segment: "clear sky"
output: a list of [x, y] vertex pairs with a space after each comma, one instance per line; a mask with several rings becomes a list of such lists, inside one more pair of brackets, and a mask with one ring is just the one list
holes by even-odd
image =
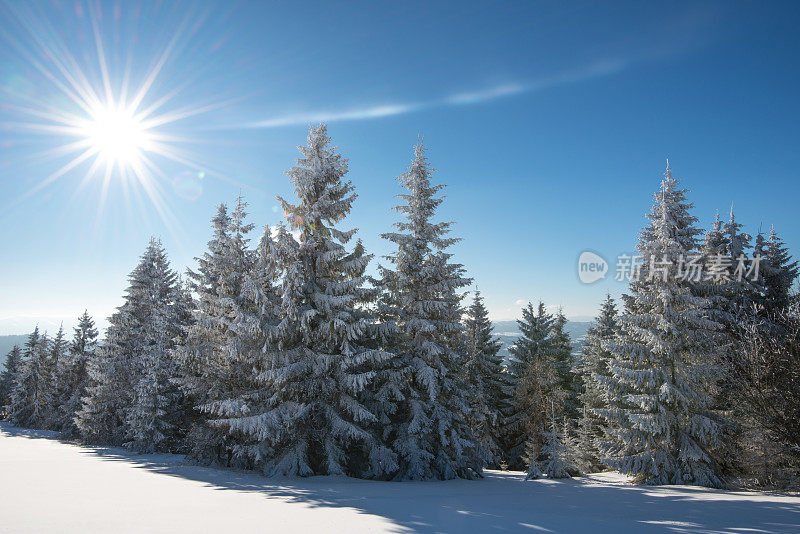
[[[799, 189], [800, 4], [796, 2], [278, 2], [91, 2], [52, 0], [0, 4], [0, 334], [27, 330], [36, 317], [70, 318], [84, 310], [103, 318], [119, 305], [127, 277], [151, 235], [161, 236], [175, 267], [182, 271], [204, 250], [215, 205], [244, 193], [256, 225], [280, 222], [275, 195], [293, 195], [286, 176], [310, 123], [324, 120], [341, 152], [350, 159], [350, 177], [360, 195], [346, 224], [357, 227], [368, 249], [379, 256], [389, 250], [378, 234], [390, 230], [398, 186], [395, 177], [408, 166], [414, 142], [422, 135], [439, 180], [449, 186], [440, 217], [456, 221], [455, 234], [464, 240], [452, 250], [486, 297], [493, 319], [513, 319], [522, 302], [541, 299], [572, 317], [593, 316], [606, 290], [617, 296], [625, 287], [611, 278], [588, 286], [577, 281], [576, 258], [588, 248], [613, 261], [619, 253], [632, 251], [668, 157], [676, 175], [683, 180], [703, 226], [732, 206], [751, 233], [774, 224], [795, 254], [800, 244], [797, 204]], [[116, 125], [124, 121], [127, 135], [138, 136], [134, 153], [118, 143]]]

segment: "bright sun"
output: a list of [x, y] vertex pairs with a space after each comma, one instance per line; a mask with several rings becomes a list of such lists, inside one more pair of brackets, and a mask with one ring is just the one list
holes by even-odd
[[84, 134], [88, 145], [95, 150], [107, 165], [130, 166], [135, 166], [139, 163], [142, 152], [148, 150], [150, 139], [146, 128], [131, 110], [109, 106], [104, 106], [96, 108], [84, 127]]

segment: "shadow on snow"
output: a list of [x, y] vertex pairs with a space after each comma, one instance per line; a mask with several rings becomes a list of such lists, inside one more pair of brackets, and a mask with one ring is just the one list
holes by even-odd
[[[177, 455], [161, 454], [140, 455], [120, 448], [83, 446], [70, 444], [104, 461], [123, 461], [155, 473], [197, 481], [219, 491], [257, 492], [267, 497], [319, 507], [345, 507], [386, 518], [399, 526], [397, 530], [427, 533], [446, 532], [654, 532], [743, 534], [747, 532], [764, 533], [800, 533], [800, 498], [752, 492], [730, 492], [683, 486], [646, 487], [622, 483], [612, 475], [602, 474], [562, 481], [539, 480], [526, 482], [521, 472], [487, 471], [485, 479], [476, 481], [380, 482], [337, 477], [267, 478], [254, 473], [196, 466]], [[58, 439], [58, 433], [14, 427], [0, 422], [0, 434], [33, 439]]]

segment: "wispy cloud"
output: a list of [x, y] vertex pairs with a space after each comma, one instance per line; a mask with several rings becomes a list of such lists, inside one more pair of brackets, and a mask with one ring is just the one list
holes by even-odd
[[402, 115], [429, 109], [456, 106], [477, 105], [500, 99], [588, 80], [613, 74], [622, 71], [628, 66], [628, 62], [616, 59], [605, 59], [574, 70], [564, 71], [555, 75], [525, 82], [517, 82], [507, 83], [487, 88], [456, 93], [430, 101], [384, 104], [352, 109], [303, 112], [272, 117], [247, 124], [244, 127], [265, 129], [319, 122], [327, 122], [369, 120]]
[[417, 104], [393, 104], [389, 105], [381, 105], [357, 109], [333, 111], [321, 111], [291, 114], [254, 122], [246, 126], [253, 128], [274, 128], [314, 122], [324, 122], [347, 121], [373, 119], [404, 114], [420, 109], [423, 105]]

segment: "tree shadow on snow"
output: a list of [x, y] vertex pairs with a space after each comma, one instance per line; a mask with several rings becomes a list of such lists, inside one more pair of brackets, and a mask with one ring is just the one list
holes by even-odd
[[[603, 475], [560, 481], [541, 480], [525, 481], [523, 473], [487, 471], [485, 479], [476, 481], [380, 482], [335, 477], [267, 478], [251, 472], [241, 472], [193, 465], [180, 456], [167, 454], [139, 455], [120, 448], [79, 446], [83, 452], [107, 461], [122, 461], [158, 474], [198, 481], [220, 491], [255, 492], [266, 497], [318, 507], [345, 507], [385, 518], [398, 525], [398, 531], [430, 533], [445, 532], [654, 532], [736, 534], [750, 533], [800, 533], [800, 499], [754, 492], [724, 492], [688, 486], [643, 487], [616, 482]], [[57, 433], [17, 428], [0, 423], [0, 440], [3, 434], [34, 439], [57, 439]]]

